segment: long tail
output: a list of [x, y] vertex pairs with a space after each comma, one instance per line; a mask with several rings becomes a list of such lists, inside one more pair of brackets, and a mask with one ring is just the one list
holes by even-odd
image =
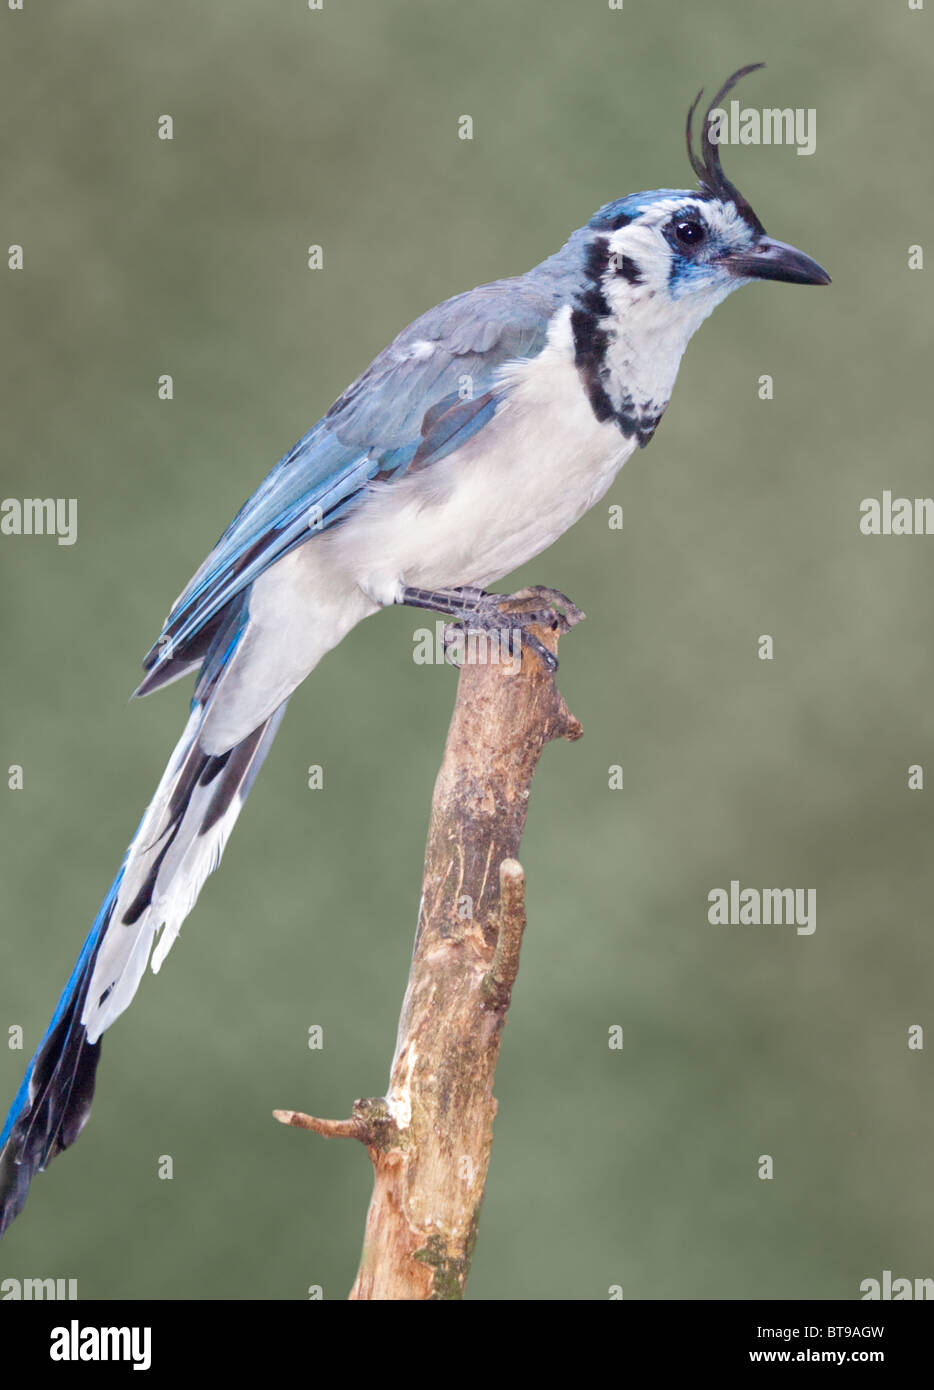
[[0, 1236], [24, 1205], [33, 1175], [76, 1140], [90, 1113], [102, 1033], [131, 1002], [143, 974], [159, 927], [164, 928], [152, 956], [152, 969], [157, 972], [208, 875], [216, 868], [231, 830], [280, 723], [286, 702], [239, 743], [219, 755], [205, 752], [198, 740], [211, 700], [197, 701], [190, 719], [87, 938], [47, 1030], [27, 1070], [0, 1135]]

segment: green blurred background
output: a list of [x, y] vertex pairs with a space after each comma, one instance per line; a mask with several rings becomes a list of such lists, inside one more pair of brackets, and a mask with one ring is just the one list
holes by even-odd
[[[633, 457], [605, 501], [625, 506], [624, 531], [610, 531], [603, 503], [513, 583], [543, 581], [572, 593], [590, 619], [563, 643], [560, 683], [586, 738], [546, 750], [536, 781], [523, 849], [531, 918], [497, 1079], [499, 1119], [469, 1294], [476, 1299], [603, 1299], [615, 1284], [630, 1298], [855, 1298], [864, 1277], [932, 1275], [930, 1052], [907, 1049], [907, 1028], [931, 1023], [931, 794], [907, 789], [911, 763], [933, 776], [930, 615], [934, 538], [862, 537], [858, 505], [865, 496], [931, 494], [928, 276], [906, 263], [930, 225], [930, 15], [900, 3], [626, 0], [624, 11], [568, 0], [328, 0], [324, 3], [31, 1], [2, 17], [3, 243], [25, 246], [25, 270], [2, 273], [2, 497], [78, 497], [79, 542], [2, 537], [2, 765], [23, 765], [25, 788], [0, 794], [0, 1026], [23, 1025], [26, 1052], [0, 1047], [0, 1105], [11, 1096], [186, 715], [188, 686], [128, 705], [141, 660], [175, 595], [261, 476], [404, 324], [444, 296], [536, 264], [607, 199], [647, 187], [691, 185], [681, 132], [689, 99], [749, 60], [769, 63], [738, 91], [743, 105], [817, 108], [817, 153], [802, 159], [789, 147], [728, 148], [723, 162], [770, 230], [828, 266], [833, 288], [749, 287], [718, 310], [689, 348], [672, 404], [650, 450]], [[92, 1122], [74, 1149], [36, 1181], [27, 1209], [0, 1246], [0, 1277], [77, 1277], [80, 1297], [303, 1299], [312, 1284], [341, 1299], [355, 1273], [371, 1179], [365, 1151], [278, 1128], [274, 1105], [344, 1116], [354, 1098], [384, 1091], [413, 938], [428, 809], [455, 686], [453, 671], [412, 665], [413, 614], [394, 610], [360, 626], [299, 691], [227, 853], [162, 971], [106, 1037]], [[707, 892], [735, 878], [745, 886], [817, 888], [817, 932], [707, 924]], [[175, 400], [157, 400], [159, 374], [173, 374]], [[324, 246], [324, 270], [305, 268], [309, 244]], [[159, 115], [173, 115], [175, 140], [156, 139]], [[324, 766], [324, 790], [307, 789], [308, 765]], [[456, 138], [460, 114], [475, 119], [473, 142]], [[623, 765], [624, 790], [608, 790], [609, 765]], [[759, 375], [774, 377], [774, 401], [758, 399]], [[775, 660], [757, 659], [762, 633], [774, 637]], [[607, 1048], [612, 1024], [626, 1029], [622, 1053]], [[759, 1154], [774, 1157], [774, 1180], [759, 1180]], [[158, 1180], [159, 1155], [173, 1156], [174, 1180]], [[308, 1050], [309, 1025], [324, 1027], [324, 1049]]]

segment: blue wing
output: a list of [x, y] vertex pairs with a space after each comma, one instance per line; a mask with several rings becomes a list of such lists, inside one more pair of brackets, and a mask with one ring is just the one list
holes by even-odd
[[368, 482], [430, 465], [464, 443], [490, 420], [499, 402], [496, 370], [507, 361], [537, 356], [545, 344], [549, 319], [565, 298], [556, 277], [525, 277], [491, 283], [450, 299], [415, 320], [383, 351], [308, 433], [277, 464], [235, 518], [173, 606], [160, 636], [143, 661], [148, 673], [136, 693], [145, 694], [199, 664], [222, 625], [229, 604], [285, 553], [341, 519], [363, 498]]

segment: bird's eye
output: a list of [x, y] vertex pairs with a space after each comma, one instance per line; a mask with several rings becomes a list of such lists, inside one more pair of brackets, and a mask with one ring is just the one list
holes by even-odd
[[694, 220], [684, 220], [677, 223], [675, 227], [675, 233], [678, 240], [685, 245], [696, 245], [703, 241], [706, 235], [706, 229], [701, 222]]

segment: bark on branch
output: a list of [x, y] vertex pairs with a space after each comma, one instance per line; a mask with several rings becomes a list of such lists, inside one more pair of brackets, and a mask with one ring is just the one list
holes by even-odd
[[[492, 1143], [494, 1072], [518, 964], [525, 919], [523, 870], [517, 860], [533, 775], [544, 745], [555, 738], [577, 739], [583, 732], [555, 686], [553, 675], [535, 653], [523, 650], [520, 670], [506, 661], [464, 664], [460, 672], [457, 697], [433, 797], [418, 927], [387, 1097], [355, 1102], [351, 1119], [331, 1122], [292, 1111], [274, 1111], [279, 1121], [329, 1137], [352, 1137], [367, 1144], [375, 1174], [360, 1266], [350, 1297], [357, 1300], [445, 1299], [462, 1297], [470, 1265]], [[584, 615], [570, 607], [567, 617], [531, 630], [553, 652], [560, 634]], [[541, 609], [541, 597], [531, 592], [513, 605], [513, 611]]]

